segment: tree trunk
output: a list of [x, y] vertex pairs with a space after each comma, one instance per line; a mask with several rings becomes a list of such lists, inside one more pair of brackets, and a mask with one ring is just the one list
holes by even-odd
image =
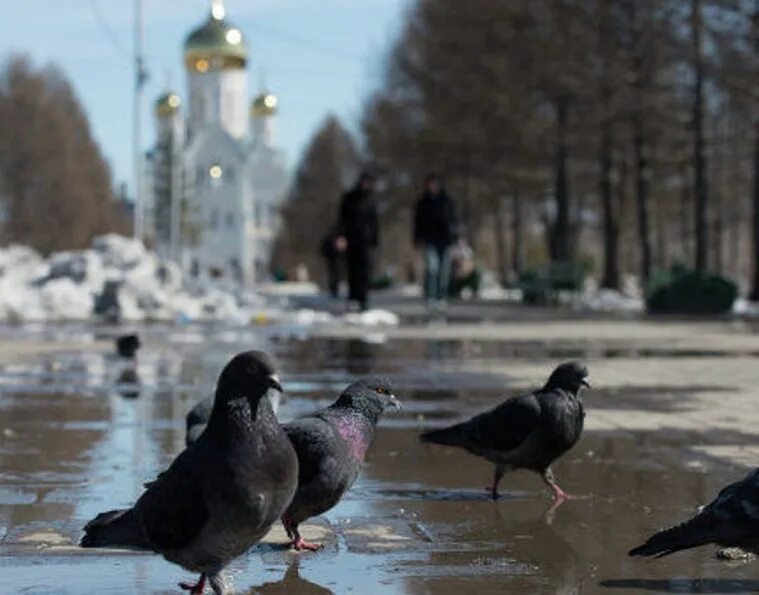
[[638, 225], [638, 233], [640, 248], [640, 268], [641, 284], [645, 289], [651, 276], [652, 260], [652, 254], [650, 233], [648, 197], [648, 165], [644, 138], [640, 116], [636, 115], [633, 119], [633, 146], [635, 166], [636, 206]]
[[[753, 301], [759, 301], [759, 113], [755, 112], [754, 129], [753, 181], [753, 234], [752, 238], [753, 242], [753, 284], [749, 298]], [[759, 0], [755, 0], [752, 32], [753, 36], [754, 58], [759, 62]], [[759, 109], [755, 104], [755, 110]]]
[[512, 270], [517, 279], [522, 272], [524, 264], [523, 229], [523, 222], [522, 203], [519, 190], [515, 188], [512, 197], [512, 248], [511, 252], [512, 260]]
[[502, 199], [499, 193], [493, 205], [494, 240], [495, 238], [497, 266], [499, 279], [502, 287], [506, 287], [508, 283], [508, 272], [506, 239], [506, 235], [504, 227], [504, 219], [502, 209]]
[[753, 253], [754, 257], [753, 268], [753, 285], [750, 296], [751, 301], [759, 301], [759, 119], [754, 126], [754, 144], [753, 167]]
[[567, 165], [568, 153], [566, 139], [568, 120], [568, 109], [566, 97], [559, 97], [556, 103], [557, 127], [557, 141], [555, 163], [555, 194], [556, 216], [552, 231], [551, 252], [551, 260], [555, 262], [568, 262], [572, 261], [570, 210], [570, 193], [567, 172]]
[[693, 161], [694, 189], [695, 202], [694, 207], [695, 255], [695, 270], [704, 273], [707, 269], [708, 247], [708, 239], [707, 216], [708, 195], [704, 149], [703, 85], [702, 30], [701, 0], [692, 0], [691, 7], [693, 46], [694, 44], [694, 69], [695, 79], [693, 93], [694, 157]]
[[607, 129], [603, 131], [600, 160], [601, 171], [600, 190], [603, 214], [604, 271], [601, 286], [607, 288], [618, 289], [620, 284], [618, 249], [619, 231], [613, 200], [611, 177], [612, 166], [611, 147], [611, 139]]
[[619, 234], [619, 227], [616, 219], [618, 210], [615, 208], [612, 189], [613, 146], [611, 112], [612, 91], [609, 79], [609, 61], [610, 57], [609, 38], [610, 33], [609, 12], [609, 0], [601, 0], [598, 7], [601, 17], [599, 25], [599, 50], [601, 54], [602, 66], [599, 91], [601, 103], [601, 137], [599, 147], [599, 164], [600, 174], [599, 185], [603, 222], [603, 271], [601, 286], [607, 288], [618, 289], [620, 285], [618, 244]]

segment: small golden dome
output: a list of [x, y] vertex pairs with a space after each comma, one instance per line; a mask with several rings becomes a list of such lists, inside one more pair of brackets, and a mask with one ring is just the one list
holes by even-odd
[[215, 2], [208, 20], [188, 35], [184, 47], [185, 62], [188, 69], [202, 73], [212, 70], [228, 68], [244, 68], [247, 62], [248, 50], [241, 31], [225, 21], [225, 14], [222, 2]]
[[181, 99], [176, 93], [168, 92], [162, 95], [156, 100], [154, 108], [156, 115], [161, 118], [170, 117], [177, 113], [181, 105]]
[[254, 99], [251, 105], [251, 114], [255, 117], [263, 117], [272, 116], [277, 113], [278, 99], [276, 95], [267, 92], [261, 94]]

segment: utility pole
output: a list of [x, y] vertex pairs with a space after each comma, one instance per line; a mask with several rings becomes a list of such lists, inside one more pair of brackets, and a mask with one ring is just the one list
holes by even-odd
[[142, 183], [142, 175], [143, 161], [141, 148], [142, 98], [142, 93], [147, 77], [143, 53], [144, 30], [143, 21], [143, 0], [134, 0], [134, 81], [133, 106], [133, 131], [132, 136], [133, 148], [133, 182], [134, 204], [134, 238], [144, 241], [144, 201]]

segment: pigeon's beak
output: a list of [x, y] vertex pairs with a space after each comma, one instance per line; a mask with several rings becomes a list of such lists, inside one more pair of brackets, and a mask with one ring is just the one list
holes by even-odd
[[580, 384], [588, 389], [592, 388], [591, 387], [591, 385], [588, 379], [587, 378], [583, 378]]
[[395, 408], [396, 410], [400, 410], [401, 408], [401, 404], [394, 394], [390, 394], [388, 395], [387, 396], [387, 402], [386, 407], [390, 407], [391, 406]]
[[284, 392], [279, 379], [277, 375], [274, 374], [269, 376], [269, 387], [281, 393]]

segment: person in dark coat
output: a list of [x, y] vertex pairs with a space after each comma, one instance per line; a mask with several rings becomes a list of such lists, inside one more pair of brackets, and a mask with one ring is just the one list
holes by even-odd
[[340, 274], [340, 270], [345, 250], [345, 241], [338, 232], [338, 230], [333, 228], [324, 238], [321, 245], [321, 253], [325, 261], [327, 272], [327, 283], [329, 292], [332, 298], [337, 298], [339, 293]]
[[341, 234], [337, 241], [345, 245], [349, 290], [349, 300], [357, 302], [362, 311], [368, 307], [368, 293], [371, 280], [372, 258], [379, 241], [378, 215], [376, 203], [373, 195], [374, 177], [363, 171], [354, 187], [342, 196], [339, 218], [339, 227]]
[[416, 247], [423, 250], [425, 265], [424, 291], [426, 299], [432, 303], [442, 303], [447, 299], [451, 266], [450, 257], [451, 247], [457, 240], [457, 218], [453, 201], [444, 190], [440, 178], [434, 174], [429, 174], [425, 180], [424, 192], [416, 205], [413, 230], [413, 242]]

